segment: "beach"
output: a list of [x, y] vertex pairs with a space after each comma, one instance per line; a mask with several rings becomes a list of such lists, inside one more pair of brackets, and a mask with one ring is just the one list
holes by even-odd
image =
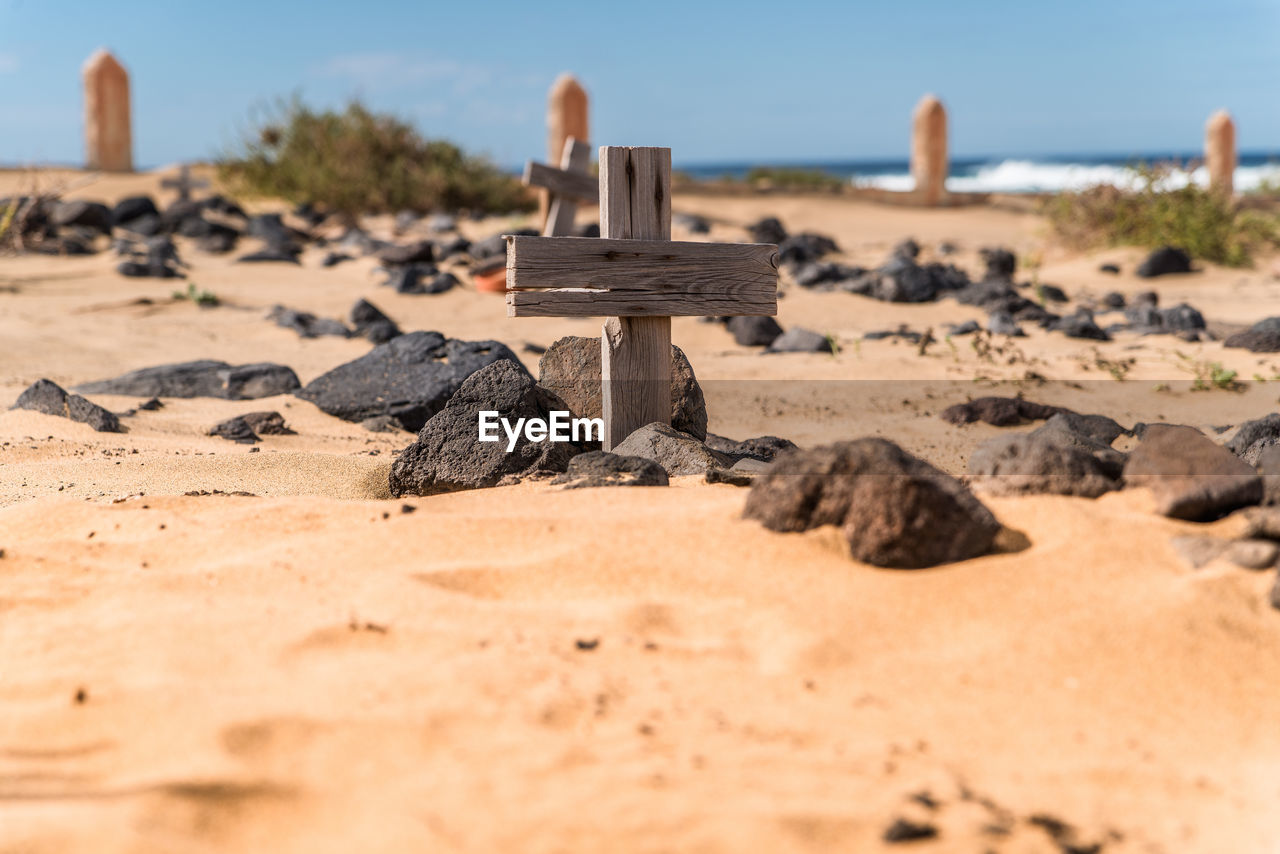
[[[290, 394], [252, 400], [172, 399], [122, 419], [127, 433], [97, 433], [81, 422], [7, 407], [42, 377], [68, 388], [149, 366], [199, 359], [287, 364], [303, 384], [371, 350], [362, 338], [302, 338], [264, 318], [275, 304], [341, 319], [359, 297], [374, 303], [402, 328], [506, 344], [537, 377], [539, 351], [565, 336], [598, 336], [600, 318], [507, 318], [503, 299], [464, 284], [437, 295], [395, 294], [367, 255], [325, 270], [313, 245], [294, 264], [242, 264], [181, 246], [191, 283], [218, 296], [212, 309], [172, 296], [186, 281], [119, 277], [111, 252], [83, 257], [13, 256], [0, 260], [0, 556], [0, 852], [298, 851], [868, 851], [904, 849], [885, 834], [898, 820], [934, 828], [909, 851], [1273, 851], [1279, 781], [1280, 615], [1266, 603], [1275, 576], [1215, 561], [1193, 570], [1170, 542], [1181, 535], [1239, 536], [1241, 517], [1199, 524], [1157, 516], [1149, 489], [1126, 489], [1093, 499], [1058, 495], [981, 496], [1003, 527], [991, 554], [922, 571], [885, 570], [853, 561], [835, 527], [783, 534], [741, 517], [749, 489], [673, 476], [670, 488], [564, 489], [544, 479], [443, 495], [391, 497], [387, 474], [412, 432], [371, 432]], [[958, 477], [977, 446], [1009, 429], [943, 420], [946, 407], [985, 395], [1020, 397], [1120, 421], [1233, 426], [1275, 410], [1280, 357], [1224, 347], [1220, 339], [1280, 312], [1280, 255], [1264, 254], [1243, 270], [1197, 261], [1195, 273], [1143, 280], [1132, 273], [1147, 252], [1134, 247], [1079, 251], [1058, 244], [1040, 214], [989, 205], [931, 209], [887, 206], [838, 196], [770, 194], [727, 197], [682, 190], [672, 209], [710, 221], [708, 235], [673, 228], [674, 239], [740, 241], [762, 216], [836, 240], [840, 262], [874, 268], [906, 237], [919, 242], [922, 257], [981, 273], [980, 249], [1005, 246], [1020, 258], [1019, 276], [1063, 287], [1074, 306], [1156, 290], [1161, 306], [1196, 305], [1217, 341], [1120, 332], [1102, 342], [1037, 329], [987, 348], [946, 330], [985, 312], [947, 299], [906, 305], [782, 282], [777, 321], [827, 335], [836, 353], [767, 353], [737, 344], [721, 324], [677, 316], [671, 330], [706, 393], [709, 432], [737, 439], [774, 434], [805, 448], [879, 435]], [[164, 197], [159, 173], [105, 177], [46, 170], [39, 181], [74, 186], [66, 198]], [[242, 446], [207, 433], [224, 418], [274, 409], [294, 432]], [[535, 223], [529, 216], [458, 222], [470, 240]], [[1192, 388], [1209, 363], [1249, 381], [1242, 391]], [[139, 396], [86, 394], [113, 413], [138, 408]], [[25, 190], [31, 173], [3, 172], [0, 197]], [[368, 220], [369, 232], [391, 240], [392, 217]], [[933, 341], [874, 335], [904, 327]], [[248, 212], [286, 211], [282, 203], [259, 199]]]

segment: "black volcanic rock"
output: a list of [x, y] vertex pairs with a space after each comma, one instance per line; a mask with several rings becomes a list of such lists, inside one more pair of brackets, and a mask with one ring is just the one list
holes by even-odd
[[277, 305], [272, 308], [267, 317], [281, 327], [293, 330], [302, 338], [311, 338], [323, 336], [352, 337], [352, 330], [339, 321], [329, 318], [321, 318], [313, 314]]
[[974, 476], [973, 485], [993, 494], [1050, 494], [1073, 495], [1092, 498], [1120, 487], [1119, 480], [1086, 448], [1056, 441], [1050, 433], [1034, 433], [998, 436], [988, 440], [978, 447], [970, 457], [967, 470]]
[[256, 251], [242, 255], [235, 259], [237, 263], [285, 263], [300, 264], [298, 257], [300, 249], [268, 245]]
[[112, 211], [103, 203], [81, 200], [59, 202], [55, 204], [50, 218], [54, 225], [61, 227], [80, 226], [105, 235], [110, 235], [113, 222]]
[[1150, 425], [1143, 432], [1141, 442], [1130, 454], [1124, 470], [1125, 485], [1129, 487], [1150, 487], [1156, 499], [1156, 512], [1169, 517], [1191, 521], [1210, 521], [1241, 507], [1259, 504], [1264, 498], [1263, 481], [1256, 469], [1190, 426]]
[[376, 257], [383, 264], [390, 267], [401, 266], [412, 264], [431, 264], [435, 259], [435, 246], [430, 240], [423, 240], [411, 244], [390, 246], [377, 252]]
[[1079, 308], [1075, 313], [1061, 318], [1052, 324], [1051, 328], [1064, 333], [1068, 337], [1104, 341], [1110, 340], [1110, 335], [1098, 325], [1094, 319], [1092, 312], [1084, 308]]
[[668, 474], [657, 462], [643, 457], [627, 456], [601, 451], [591, 451], [574, 456], [569, 460], [566, 473], [555, 478], [552, 483], [568, 489], [581, 488], [627, 486], [667, 486], [669, 482]]
[[782, 328], [773, 317], [765, 316], [736, 316], [729, 319], [727, 326], [728, 331], [733, 335], [735, 342], [742, 346], [768, 346], [784, 333]]
[[1226, 444], [1227, 449], [1252, 465], [1258, 465], [1263, 452], [1269, 448], [1280, 444], [1280, 414], [1271, 413], [1259, 419], [1246, 422], [1240, 426], [1234, 436]]
[[949, 407], [940, 414], [943, 419], [955, 425], [962, 425], [980, 421], [999, 427], [1018, 425], [1034, 420], [1046, 420], [1063, 411], [1061, 408], [1037, 403], [1017, 398], [987, 396]]
[[1256, 323], [1248, 330], [1231, 335], [1224, 342], [1224, 347], [1246, 349], [1252, 352], [1263, 352], [1267, 353], [1280, 352], [1280, 317], [1270, 317]]
[[25, 390], [11, 408], [34, 411], [66, 418], [86, 424], [96, 431], [118, 433], [125, 432], [118, 419], [114, 414], [76, 394], [70, 394], [50, 380], [41, 379]]
[[762, 436], [739, 441], [708, 433], [704, 441], [707, 448], [732, 458], [735, 462], [744, 459], [752, 459], [770, 463], [779, 453], [798, 447], [789, 440], [774, 436]]
[[746, 227], [754, 243], [764, 243], [781, 244], [789, 236], [779, 219], [772, 217], [766, 217]]
[[[392, 466], [388, 484], [393, 495], [424, 495], [495, 486], [506, 478], [540, 473], [565, 471], [571, 458], [584, 449], [572, 443], [546, 441], [534, 442], [521, 435], [510, 453], [504, 431], [498, 428], [498, 441], [477, 441], [480, 411], [494, 411], [499, 419], [548, 419], [551, 411], [565, 409], [560, 400], [537, 385], [515, 357], [491, 362], [466, 378], [439, 411], [423, 424], [416, 441], [401, 452]], [[387, 347], [412, 336], [402, 336]]]
[[138, 396], [183, 398], [208, 397], [236, 400], [254, 399], [287, 393], [301, 387], [296, 375], [289, 367], [268, 363], [259, 363], [237, 366], [214, 360], [199, 360], [140, 369], [111, 379], [81, 384], [76, 390], [81, 392]]
[[769, 353], [797, 352], [826, 353], [834, 353], [831, 339], [817, 332], [799, 327], [793, 327], [776, 338], [764, 352]]
[[797, 264], [819, 260], [827, 254], [838, 252], [839, 248], [832, 238], [814, 233], [803, 233], [788, 237], [779, 244], [779, 259], [780, 263]]
[[984, 279], [992, 280], [1010, 280], [1016, 271], [1016, 255], [1006, 248], [994, 247], [980, 249], [979, 254], [986, 267]]
[[352, 307], [349, 314], [349, 320], [356, 333], [376, 344], [382, 344], [402, 334], [399, 328], [390, 318], [374, 305], [366, 300], [360, 299]]
[[504, 345], [495, 341], [468, 341], [449, 339], [437, 332], [412, 332], [398, 337], [376, 347], [366, 355], [338, 367], [317, 378], [296, 393], [298, 397], [312, 402], [325, 412], [347, 421], [360, 422], [377, 415], [391, 415], [409, 430], [420, 430], [430, 417], [440, 411], [468, 377], [485, 366], [501, 360], [510, 360], [522, 371], [526, 371], [517, 356]]
[[636, 429], [612, 449], [619, 455], [640, 457], [656, 461], [669, 476], [703, 474], [712, 469], [725, 469], [734, 464], [734, 460], [707, 447], [699, 438], [659, 422], [653, 422]]
[[744, 517], [760, 521], [767, 529], [783, 532], [798, 532], [825, 525], [838, 525], [854, 559], [882, 567], [921, 568], [977, 557], [989, 551], [1001, 526], [988, 509], [959, 481], [884, 439], [867, 438], [806, 450], [788, 451], [778, 456], [769, 471], [757, 477], [746, 502]]
[[1152, 251], [1137, 268], [1136, 275], [1144, 278], [1148, 278], [1171, 274], [1188, 273], [1192, 271], [1190, 256], [1182, 249], [1169, 246], [1165, 246]]
[[237, 416], [219, 423], [209, 430], [209, 436], [221, 438], [241, 444], [255, 444], [261, 440], [252, 428], [242, 416]]
[[134, 196], [122, 199], [111, 209], [111, 219], [113, 226], [125, 228], [131, 230], [130, 225], [145, 217], [155, 217], [158, 225], [159, 210], [150, 196]]

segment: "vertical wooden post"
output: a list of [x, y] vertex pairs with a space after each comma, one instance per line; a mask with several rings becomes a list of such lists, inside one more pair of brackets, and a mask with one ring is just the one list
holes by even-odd
[[926, 95], [918, 104], [913, 115], [913, 120], [910, 167], [915, 181], [915, 190], [922, 203], [929, 206], [936, 206], [945, 197], [945, 182], [948, 170], [947, 133], [947, 118], [944, 106], [936, 96]]
[[[570, 74], [564, 73], [557, 78], [549, 92], [547, 117], [548, 135], [547, 164], [562, 164], [562, 157], [566, 142], [570, 137], [585, 141], [590, 139], [588, 123], [588, 96], [580, 83]], [[540, 217], [545, 228], [549, 211], [549, 195], [544, 191], [540, 197]]]
[[[611, 317], [605, 322], [602, 335], [602, 402], [604, 425], [604, 448], [609, 451], [634, 430], [652, 421], [671, 423], [671, 330], [670, 317]], [[671, 231], [671, 149], [604, 146], [599, 151], [600, 185], [600, 224], [603, 238], [669, 240]]]
[[82, 70], [85, 106], [86, 168], [123, 172], [132, 172], [131, 108], [128, 73], [115, 57], [101, 48], [87, 60]]
[[[542, 236], [568, 236], [572, 233], [577, 207], [577, 201], [557, 195], [552, 201]], [[586, 173], [590, 164], [590, 147], [586, 142], [571, 136], [566, 141], [559, 164], [561, 169]]]
[[1206, 125], [1205, 162], [1209, 177], [1210, 188], [1230, 196], [1233, 191], [1233, 179], [1237, 161], [1236, 154], [1235, 125], [1227, 110], [1219, 110], [1212, 115]]

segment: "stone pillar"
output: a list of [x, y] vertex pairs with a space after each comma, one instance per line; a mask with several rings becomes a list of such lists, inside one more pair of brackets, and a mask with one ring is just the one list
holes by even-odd
[[[547, 117], [548, 135], [547, 163], [553, 166], [560, 165], [566, 139], [572, 137], [584, 142], [590, 142], [588, 122], [588, 97], [580, 83], [571, 74], [565, 73], [557, 78], [549, 92]], [[545, 190], [540, 193], [540, 218], [545, 226], [549, 203], [548, 194]]]
[[1227, 111], [1219, 110], [1210, 117], [1206, 125], [1206, 131], [1204, 157], [1211, 189], [1217, 190], [1229, 195], [1233, 192], [1233, 175], [1237, 162], [1234, 122]]
[[133, 171], [129, 80], [127, 72], [117, 59], [104, 49], [100, 49], [87, 60], [82, 70], [85, 99], [86, 166], [90, 169], [124, 172]]
[[927, 95], [918, 103], [913, 115], [910, 169], [915, 182], [915, 190], [923, 204], [931, 206], [939, 204], [945, 196], [945, 182], [948, 171], [947, 136], [947, 120], [945, 108], [937, 96]]

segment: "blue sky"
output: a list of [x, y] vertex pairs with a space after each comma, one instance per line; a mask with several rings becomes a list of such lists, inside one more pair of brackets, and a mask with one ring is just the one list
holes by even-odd
[[117, 0], [0, 0], [0, 163], [79, 162], [82, 157], [80, 65], [100, 45], [113, 50], [133, 75], [135, 160], [145, 167], [216, 155], [244, 129], [255, 109], [295, 92], [314, 105], [338, 105], [355, 94], [412, 121], [431, 136], [448, 138], [508, 166], [544, 154], [546, 89], [562, 70], [577, 74], [591, 94], [593, 144], [670, 145], [676, 163], [905, 158], [911, 108], [924, 92], [938, 92], [951, 114], [951, 148], [956, 155], [1196, 151], [1202, 145], [1203, 125], [1211, 111], [1226, 106], [1236, 118], [1241, 149], [1280, 151], [1280, 117], [1275, 86], [1280, 79], [1280, 0], [1078, 0], [1043, 4], [1032, 0], [883, 0], [879, 2], [651, 2], [643, 7], [615, 2], [388, 2]]

